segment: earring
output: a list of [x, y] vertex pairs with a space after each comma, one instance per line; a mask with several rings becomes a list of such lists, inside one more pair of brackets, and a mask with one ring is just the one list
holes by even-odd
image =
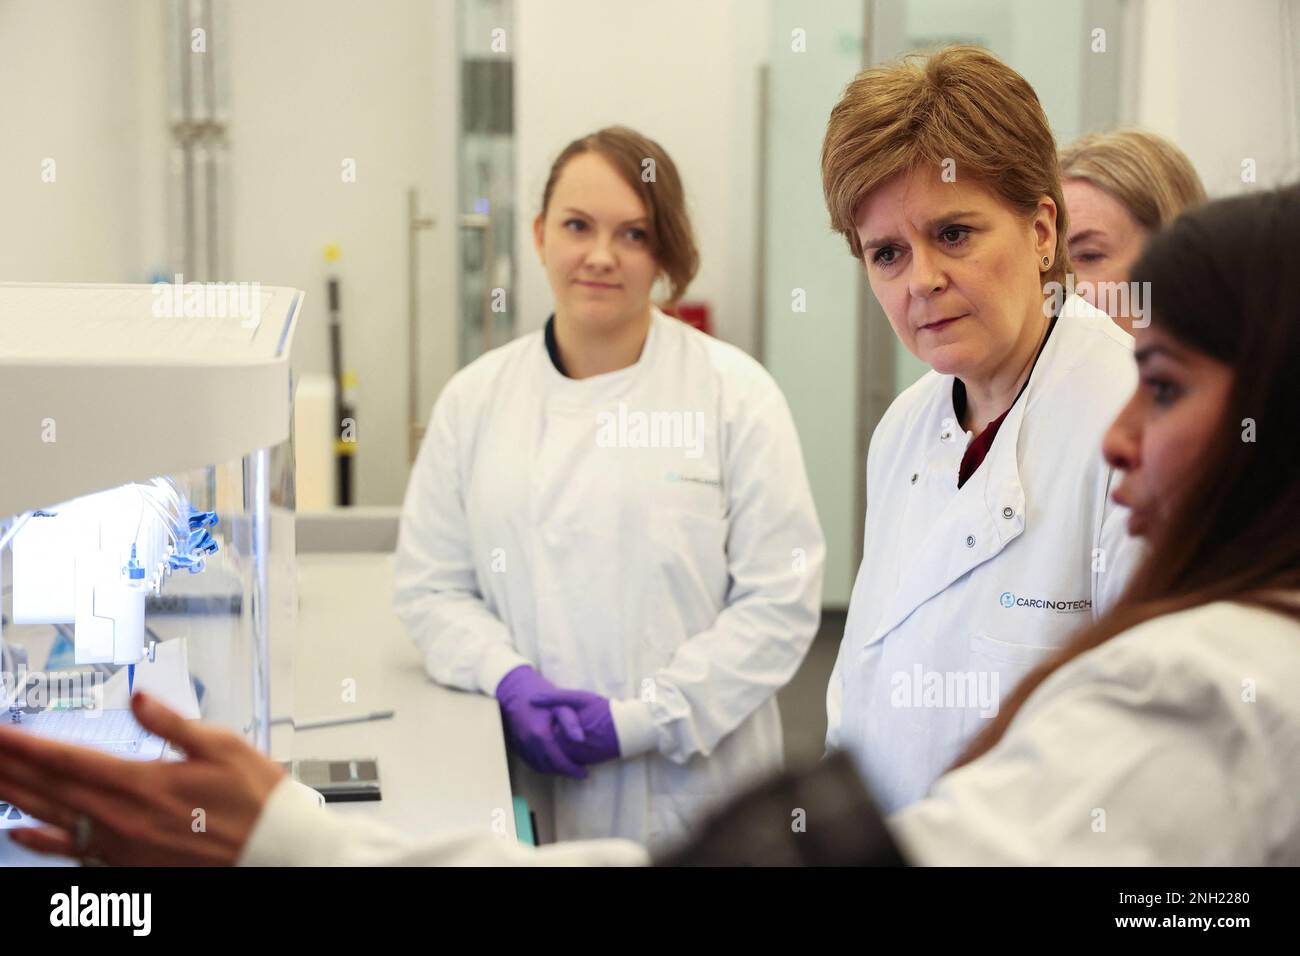
[[1042, 261], [1044, 268], [1048, 267], [1050, 263], [1049, 257], [1044, 255]]

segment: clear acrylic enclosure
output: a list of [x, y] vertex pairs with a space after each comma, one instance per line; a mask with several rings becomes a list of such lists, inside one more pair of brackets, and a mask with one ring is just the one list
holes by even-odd
[[[291, 688], [295, 598], [292, 445], [288, 442], [223, 464], [116, 487], [0, 520], [0, 573], [4, 600], [0, 604], [0, 637], [4, 650], [4, 704], [10, 724], [42, 736], [86, 744], [119, 756], [143, 760], [167, 757], [163, 741], [144, 732], [128, 710], [131, 689], [147, 690], [183, 714], [230, 727], [265, 753], [271, 750], [272, 671], [278, 690]], [[0, 827], [32, 825], [19, 808], [0, 804]], [[277, 729], [277, 749], [285, 745], [288, 723]], [[290, 700], [278, 699], [279, 713], [290, 713]]]

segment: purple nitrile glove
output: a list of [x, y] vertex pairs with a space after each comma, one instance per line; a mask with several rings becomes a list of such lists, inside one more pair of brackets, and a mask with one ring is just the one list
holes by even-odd
[[[560, 746], [553, 728], [554, 713], [552, 709], [533, 705], [531, 698], [557, 690], [554, 686], [529, 665], [520, 665], [507, 673], [497, 686], [495, 695], [500, 704], [507, 733], [515, 749], [533, 769], [543, 773], [555, 773], [577, 778], [586, 778], [588, 772], [569, 758]], [[577, 718], [571, 712], [568, 717]]]
[[549, 692], [537, 694], [531, 698], [532, 703], [553, 709], [557, 742], [570, 759], [581, 764], [592, 764], [620, 757], [620, 748], [608, 698], [597, 694], [579, 690], [554, 689]]

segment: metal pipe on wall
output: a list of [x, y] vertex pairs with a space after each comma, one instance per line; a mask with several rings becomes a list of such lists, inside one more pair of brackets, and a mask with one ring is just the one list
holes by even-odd
[[172, 142], [169, 169], [168, 229], [172, 271], [190, 280], [209, 281], [221, 278], [229, 265], [229, 231], [224, 211], [228, 173], [226, 132], [229, 117], [224, 46], [227, 0], [172, 0], [168, 7], [167, 41], [168, 53], [168, 127]]

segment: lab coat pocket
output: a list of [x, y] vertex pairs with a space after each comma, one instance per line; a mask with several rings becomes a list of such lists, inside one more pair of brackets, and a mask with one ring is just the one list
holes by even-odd
[[996, 639], [981, 631], [972, 634], [969, 641], [970, 675], [976, 694], [975, 706], [967, 707], [967, 731], [971, 734], [979, 731], [986, 721], [996, 716], [1003, 700], [1007, 699], [1014, 688], [1035, 666], [1043, 661], [1054, 651], [1053, 647], [1010, 643]]

